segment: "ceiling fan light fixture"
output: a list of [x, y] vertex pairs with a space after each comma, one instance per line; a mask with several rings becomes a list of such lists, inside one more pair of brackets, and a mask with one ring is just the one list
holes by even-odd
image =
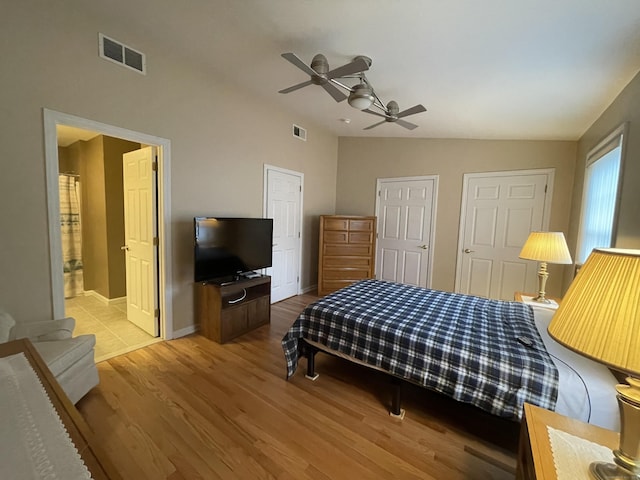
[[368, 108], [372, 106], [375, 100], [372, 89], [364, 83], [360, 83], [353, 88], [348, 98], [348, 102], [350, 106], [359, 110], [363, 110]]

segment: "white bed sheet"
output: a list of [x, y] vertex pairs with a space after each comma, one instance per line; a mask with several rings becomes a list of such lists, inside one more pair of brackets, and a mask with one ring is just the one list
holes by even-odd
[[559, 373], [559, 381], [558, 396], [555, 409], [557, 413], [615, 431], [619, 431], [620, 424], [618, 402], [617, 404], [615, 387], [619, 382], [607, 367], [580, 355], [566, 348], [550, 337], [547, 329], [555, 310], [530, 304], [534, 311], [534, 320], [547, 350], [551, 355]]

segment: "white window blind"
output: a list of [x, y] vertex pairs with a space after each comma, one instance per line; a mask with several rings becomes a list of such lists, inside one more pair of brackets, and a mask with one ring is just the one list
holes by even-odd
[[580, 228], [576, 261], [578, 265], [583, 265], [593, 248], [612, 247], [622, 159], [623, 126], [612, 134], [591, 151], [587, 158]]

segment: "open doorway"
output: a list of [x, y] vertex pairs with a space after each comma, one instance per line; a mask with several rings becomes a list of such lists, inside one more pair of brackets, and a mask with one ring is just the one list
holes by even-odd
[[[169, 217], [168, 204], [169, 141], [52, 111], [45, 110], [45, 147], [46, 153], [51, 264], [54, 313], [55, 317], [74, 316], [77, 322], [75, 335], [82, 333], [95, 333], [97, 338], [96, 357], [98, 361], [135, 349], [158, 340], [173, 338], [170, 302], [166, 294], [169, 264], [166, 255], [170, 248], [170, 239], [165, 225]], [[158, 328], [149, 335], [127, 320], [127, 297], [132, 295], [126, 287], [125, 251], [119, 248], [125, 246], [123, 208], [124, 201], [122, 184], [123, 152], [139, 150], [141, 146], [153, 146], [157, 151], [157, 198], [149, 198], [149, 207], [158, 221], [153, 236], [158, 248], [153, 277], [153, 302], [150, 306], [159, 323]], [[81, 241], [90, 244], [80, 250], [84, 252], [84, 258], [77, 254], [78, 259], [70, 259], [64, 244], [67, 240], [63, 218], [74, 219], [66, 212], [75, 189], [78, 194], [78, 212], [83, 224]], [[74, 155], [64, 150], [71, 146], [77, 152], [84, 148], [94, 156], [89, 163], [94, 169], [98, 165], [98, 172], [78, 162], [70, 162]], [[108, 183], [105, 179], [110, 176], [112, 186], [105, 188]], [[110, 205], [112, 211], [106, 212], [105, 205]], [[95, 158], [102, 156], [103, 164]], [[82, 201], [90, 203], [82, 208]]]

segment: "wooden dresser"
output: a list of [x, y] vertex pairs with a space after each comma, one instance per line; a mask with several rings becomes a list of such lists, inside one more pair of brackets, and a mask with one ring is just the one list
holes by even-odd
[[323, 296], [328, 294], [361, 279], [374, 278], [375, 272], [374, 261], [375, 257], [376, 217], [369, 216], [321, 215], [320, 220], [319, 246], [318, 295]]

